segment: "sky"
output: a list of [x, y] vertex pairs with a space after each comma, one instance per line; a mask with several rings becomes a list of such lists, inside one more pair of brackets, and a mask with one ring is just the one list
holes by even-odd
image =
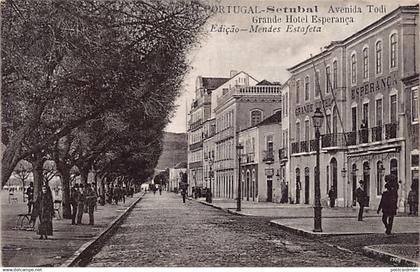
[[[344, 39], [391, 12], [400, 5], [413, 5], [419, 2], [415, 0], [404, 0], [396, 1], [382, 0], [364, 1], [360, 0], [346, 1], [335, 0], [299, 1], [289, 1], [243, 0], [239, 1], [225, 0], [207, 0], [209, 6], [223, 7], [226, 12], [229, 6], [241, 6], [245, 13], [218, 13], [209, 20], [204, 28], [206, 34], [198, 46], [190, 52], [188, 59], [191, 69], [186, 75], [181, 93], [176, 102], [177, 108], [173, 115], [170, 123], [164, 130], [177, 133], [186, 132], [186, 114], [194, 97], [195, 83], [197, 76], [220, 77], [229, 77], [230, 70], [244, 71], [258, 80], [278, 81], [284, 83], [290, 76], [287, 69], [310, 57], [321, 52], [321, 48], [328, 45], [332, 41]], [[280, 32], [272, 33], [251, 33], [247, 31], [241, 31], [237, 33], [211, 32], [212, 26], [214, 30], [221, 25], [230, 26], [234, 25], [241, 29], [248, 29], [252, 25], [257, 25], [252, 20], [269, 18], [273, 19], [275, 15], [283, 21], [279, 23], [258, 23], [262, 26], [267, 27], [271, 25], [282, 28]], [[313, 33], [306, 33], [286, 32], [287, 27], [290, 23], [285, 23], [286, 15], [292, 15], [304, 19], [306, 14], [308, 15], [309, 23], [292, 24], [296, 26], [316, 25], [321, 27], [321, 32]], [[250, 13], [250, 7], [255, 11], [267, 10], [271, 6], [276, 8], [293, 7], [313, 8], [317, 5], [318, 13], [288, 13], [283, 10], [277, 13]], [[312, 15], [331, 17], [353, 17], [353, 23], [327, 23], [323, 25], [311, 22]], [[333, 13], [329, 12], [331, 5], [334, 9], [342, 7], [356, 12]], [[368, 4], [378, 8], [375, 12], [369, 12]]]

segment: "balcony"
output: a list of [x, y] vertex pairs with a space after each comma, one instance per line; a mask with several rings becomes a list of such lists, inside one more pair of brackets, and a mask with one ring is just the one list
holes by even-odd
[[388, 123], [390, 124], [385, 124], [385, 139], [393, 139], [397, 138], [397, 132], [398, 124], [396, 123]]
[[234, 137], [234, 132], [233, 127], [229, 127], [223, 130], [218, 132], [216, 135], [215, 141], [218, 142], [220, 142], [228, 138]]
[[317, 145], [317, 143], [315, 139], [311, 139], [313, 140], [310, 140], [310, 151], [316, 151]]
[[300, 151], [300, 142], [295, 142], [291, 143], [291, 154], [299, 153]]
[[366, 143], [368, 143], [369, 139], [369, 130], [366, 128], [362, 129], [360, 129], [359, 132], [359, 144]]
[[266, 150], [264, 151], [263, 152], [263, 161], [267, 163], [268, 164], [270, 164], [274, 162], [274, 154], [273, 150]]
[[321, 140], [321, 144], [322, 148], [335, 147], [341, 147], [346, 146], [345, 135], [344, 133], [330, 133], [332, 134], [328, 134], [322, 135]]
[[355, 131], [350, 132], [346, 133], [347, 144], [350, 145], [356, 145], [357, 143], [357, 132]]
[[255, 153], [251, 152], [252, 153], [243, 154], [241, 160], [242, 158], [242, 163], [254, 163], [255, 161]]
[[190, 145], [189, 148], [190, 151], [195, 150], [201, 148], [202, 148], [203, 144], [201, 141]]
[[372, 142], [382, 141], [382, 126], [379, 126], [371, 128], [372, 134]]
[[309, 152], [309, 141], [303, 141], [301, 142], [300, 143], [300, 152]]
[[190, 130], [193, 130], [201, 126], [202, 124], [202, 120], [200, 119], [190, 124]]
[[288, 157], [288, 152], [287, 148], [281, 148], [283, 149], [279, 149], [279, 159], [280, 161], [285, 160], [287, 160], [288, 159], [287, 155]]

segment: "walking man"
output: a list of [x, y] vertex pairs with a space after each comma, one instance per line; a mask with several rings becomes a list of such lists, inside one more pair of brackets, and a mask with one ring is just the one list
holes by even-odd
[[79, 193], [77, 203], [77, 224], [80, 225], [82, 224], [82, 218], [84, 210], [85, 200], [86, 196], [84, 190], [83, 191], [84, 187], [83, 184], [80, 184], [79, 187]]
[[31, 214], [32, 210], [32, 207], [34, 203], [34, 186], [33, 182], [30, 182], [30, 184], [26, 191], [26, 194], [28, 198], [28, 214]]
[[89, 225], [93, 225], [94, 223], [94, 211], [97, 199], [97, 195], [94, 189], [93, 184], [91, 185], [88, 184], [87, 186], [86, 195], [86, 204], [88, 208], [89, 220]]
[[382, 194], [382, 197], [377, 211], [378, 215], [381, 210], [382, 210], [383, 214], [382, 219], [382, 221], [386, 229], [385, 233], [388, 235], [391, 234], [393, 223], [394, 217], [396, 214], [397, 206], [397, 202], [396, 193], [394, 192], [395, 188], [390, 186], [392, 185], [388, 183], [384, 185], [386, 189]]
[[182, 189], [181, 193], [183, 201], [184, 204], [186, 201], [186, 190], [184, 189]]
[[363, 220], [363, 216], [364, 208], [367, 203], [367, 194], [364, 188], [364, 183], [361, 179], [359, 182], [359, 186], [356, 190], [355, 192], [356, 196], [356, 199], [359, 204], [359, 210], [358, 217], [358, 221], [362, 221]]
[[70, 203], [72, 211], [71, 210], [72, 225], [76, 224], [76, 217], [77, 213], [78, 199], [80, 195], [79, 189], [79, 185], [77, 184], [76, 184], [71, 188], [70, 195]]

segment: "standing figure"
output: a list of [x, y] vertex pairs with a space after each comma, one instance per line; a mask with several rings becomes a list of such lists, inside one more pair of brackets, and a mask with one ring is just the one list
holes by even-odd
[[184, 204], [186, 201], [186, 190], [184, 189], [182, 189], [181, 193], [183, 201]]
[[391, 234], [393, 224], [394, 216], [396, 215], [397, 205], [397, 199], [395, 196], [395, 191], [394, 193], [395, 188], [391, 187], [391, 184], [386, 183], [385, 186], [386, 190], [382, 193], [382, 197], [378, 208], [377, 211], [378, 215], [381, 210], [382, 210], [383, 214], [382, 219], [382, 221], [386, 229], [385, 233], [389, 235], [390, 234]]
[[359, 204], [359, 210], [358, 217], [358, 221], [362, 221], [363, 219], [363, 214], [364, 208], [366, 204], [367, 200], [367, 194], [363, 186], [364, 183], [361, 179], [359, 182], [359, 186], [356, 190], [355, 192], [356, 196], [356, 200]]
[[36, 201], [34, 205], [32, 216], [34, 218], [39, 217], [39, 224], [37, 233], [41, 236], [39, 239], [48, 238], [47, 235], [53, 235], [52, 219], [54, 216], [54, 210], [52, 196], [51, 192], [45, 184], [42, 188], [41, 192]]
[[72, 210], [71, 216], [72, 220], [72, 225], [76, 224], [76, 219], [77, 211], [78, 201], [80, 194], [79, 190], [79, 186], [80, 185], [76, 184], [71, 188], [70, 195], [70, 203]]
[[409, 211], [409, 215], [417, 215], [418, 209], [418, 199], [417, 192], [416, 194], [415, 188], [412, 187], [408, 195]]
[[30, 182], [30, 184], [26, 191], [26, 193], [28, 200], [28, 214], [31, 214], [33, 203], [34, 205], [34, 183], [32, 182]]
[[161, 196], [162, 192], [162, 187], [160, 185], [159, 189], [159, 193]]
[[113, 195], [114, 199], [116, 205], [118, 205], [118, 201], [120, 200], [120, 192], [121, 194], [119, 186], [115, 186], [113, 191]]
[[336, 194], [335, 187], [333, 186], [331, 186], [330, 191], [329, 189], [328, 195], [330, 199], [330, 207], [333, 208], [335, 207]]
[[79, 193], [77, 203], [77, 223], [75, 224], [81, 225], [82, 223], [82, 219], [84, 211], [85, 197], [86, 197], [83, 184], [80, 184], [79, 187]]
[[97, 199], [97, 195], [93, 184], [91, 185], [88, 184], [86, 188], [86, 195], [85, 199], [87, 208], [88, 206], [89, 221], [89, 225], [93, 225], [94, 223], [94, 211]]

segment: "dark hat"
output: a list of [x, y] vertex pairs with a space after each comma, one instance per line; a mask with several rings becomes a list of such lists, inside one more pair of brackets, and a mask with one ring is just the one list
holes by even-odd
[[363, 180], [359, 180], [359, 184], [363, 184], [365, 182]]
[[74, 186], [74, 188], [78, 188], [79, 186], [80, 185], [76, 183]]

